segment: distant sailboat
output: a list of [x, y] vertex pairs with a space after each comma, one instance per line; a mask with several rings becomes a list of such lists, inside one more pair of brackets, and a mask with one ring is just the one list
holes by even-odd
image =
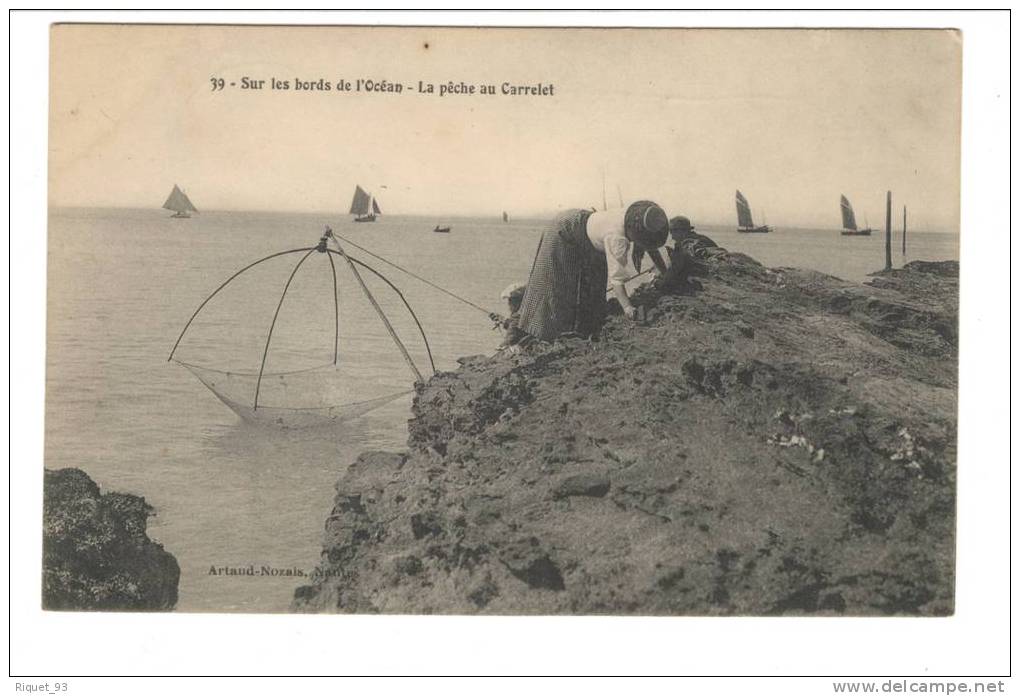
[[737, 231], [743, 233], [768, 233], [772, 229], [767, 225], [755, 226], [753, 220], [750, 208], [747, 200], [738, 189], [735, 196], [738, 221], [738, 227]]
[[507, 212], [503, 210], [502, 215], [502, 219], [504, 223], [508, 223], [509, 221], [509, 217]]
[[381, 211], [374, 196], [368, 193], [357, 184], [352, 201], [349, 213], [356, 216], [353, 222], [374, 222]]
[[190, 218], [190, 212], [198, 212], [186, 194], [175, 184], [172, 190], [162, 208], [174, 211], [172, 218]]
[[869, 227], [858, 229], [853, 209], [849, 201], [845, 195], [841, 195], [840, 203], [842, 218], [842, 224], [843, 228], [841, 234], [847, 236], [870, 236], [873, 230]]

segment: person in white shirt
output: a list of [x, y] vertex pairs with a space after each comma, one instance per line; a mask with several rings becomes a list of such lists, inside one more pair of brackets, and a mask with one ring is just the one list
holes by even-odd
[[634, 319], [637, 313], [628, 296], [625, 285], [628, 276], [627, 263], [630, 258], [639, 266], [642, 254], [648, 253], [661, 273], [666, 273], [666, 267], [658, 251], [668, 239], [669, 219], [661, 207], [650, 201], [638, 201], [625, 208], [599, 212], [588, 210], [571, 210], [559, 215], [544, 231], [535, 257], [522, 302], [517, 325], [520, 330], [540, 340], [551, 341], [561, 334], [573, 333], [586, 337], [597, 335], [605, 318], [607, 281], [628, 318]]

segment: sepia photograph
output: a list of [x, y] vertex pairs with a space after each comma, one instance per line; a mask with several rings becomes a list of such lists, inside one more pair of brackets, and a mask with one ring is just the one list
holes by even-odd
[[[40, 497], [42, 534], [26, 519], [40, 562], [17, 570], [40, 588], [32, 607], [49, 621], [129, 614], [159, 622], [245, 614], [252, 621], [341, 621], [424, 616], [704, 620], [783, 617], [838, 632], [880, 617], [915, 633], [968, 609], [958, 558], [974, 549], [962, 536], [958, 471], [961, 393], [961, 254], [965, 31], [953, 26], [736, 27], [296, 24], [54, 21], [47, 26], [45, 230], [45, 374], [42, 459], [23, 462]], [[666, 634], [708, 624], [658, 624]]]
[[[464, 29], [55, 25], [51, 35], [48, 319], [43, 604], [53, 610], [724, 615], [945, 615], [953, 613], [955, 500], [961, 42], [955, 31]], [[484, 58], [467, 69], [461, 57], [484, 43]]]

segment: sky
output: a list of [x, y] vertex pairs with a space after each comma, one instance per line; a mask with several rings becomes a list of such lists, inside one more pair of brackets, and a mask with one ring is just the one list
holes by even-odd
[[[346, 212], [356, 183], [374, 193], [385, 214], [538, 216], [564, 208], [601, 206], [604, 177], [609, 204], [645, 198], [659, 202], [670, 215], [686, 214], [698, 224], [735, 223], [734, 190], [745, 193], [757, 219], [779, 226], [840, 227], [839, 195], [852, 200], [860, 224], [883, 225], [886, 190], [893, 191], [894, 219], [908, 206], [912, 228], [956, 232], [959, 218], [961, 34], [948, 30], [749, 30], [144, 26], [55, 25], [51, 32], [49, 188], [51, 206], [159, 207], [176, 182], [201, 210], [276, 210]], [[403, 93], [337, 91], [338, 80], [401, 83]], [[502, 84], [553, 85], [552, 96], [504, 96]], [[448, 83], [495, 86], [497, 95], [437, 94]], [[293, 90], [295, 79], [330, 82], [332, 91]], [[267, 81], [262, 90], [240, 89], [244, 77]], [[270, 90], [270, 79], [287, 80], [291, 90]], [[434, 94], [417, 92], [418, 81], [435, 86]], [[224, 90], [212, 90], [214, 77], [224, 79]]]

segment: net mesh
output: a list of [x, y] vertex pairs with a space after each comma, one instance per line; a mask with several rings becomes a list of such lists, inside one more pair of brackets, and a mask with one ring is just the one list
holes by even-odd
[[[362, 270], [360, 281], [342, 256], [329, 265], [327, 254], [313, 254], [295, 271], [295, 256], [276, 258], [241, 276], [221, 293], [217, 290], [208, 306], [202, 305], [190, 324], [189, 339], [173, 362], [185, 368], [243, 420], [256, 424], [290, 428], [301, 428], [340, 423], [363, 415], [412, 393], [419, 366], [429, 369], [432, 360], [418, 324], [396, 288], [379, 275]], [[286, 287], [285, 297], [265, 292], [271, 287]], [[267, 318], [273, 318], [271, 340], [267, 343]], [[331, 294], [336, 287], [336, 308]], [[417, 370], [407, 369], [411, 360]]]
[[260, 405], [254, 409], [254, 396], [259, 373], [223, 371], [174, 360], [195, 376], [226, 405], [245, 421], [258, 424], [292, 428], [302, 428], [342, 422], [362, 415], [412, 393], [409, 389], [397, 390], [370, 399], [354, 400], [369, 389], [379, 391], [380, 384], [374, 382], [369, 385], [331, 364], [319, 367], [287, 372], [263, 373], [260, 389]]

